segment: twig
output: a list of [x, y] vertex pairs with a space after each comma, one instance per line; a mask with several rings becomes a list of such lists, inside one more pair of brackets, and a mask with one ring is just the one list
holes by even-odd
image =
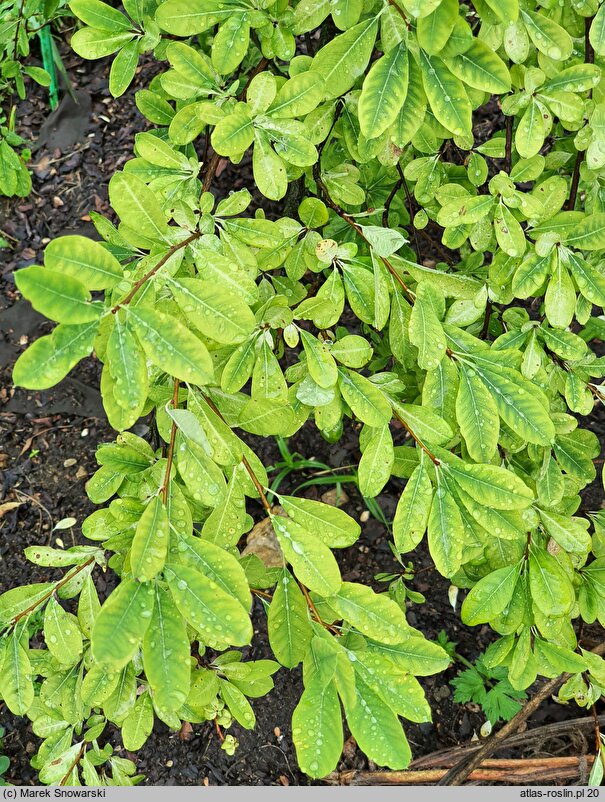
[[25, 0], [21, 0], [18, 12], [17, 24], [16, 24], [14, 40], [13, 51], [13, 60], [17, 60], [17, 54], [18, 42], [20, 31], [21, 26], [23, 19], [23, 15], [25, 3]]
[[172, 246], [164, 255], [153, 268], [150, 269], [143, 277], [136, 281], [127, 296], [116, 304], [111, 310], [112, 314], [116, 314], [122, 306], [126, 306], [132, 301], [139, 289], [163, 267], [173, 254], [185, 247], [201, 236], [201, 232], [194, 232], [184, 240]]
[[69, 780], [70, 776], [82, 758], [84, 754], [86, 746], [83, 742], [78, 754], [70, 767], [67, 772], [62, 779], [59, 784], [61, 786], [65, 786]]
[[[357, 233], [368, 245], [371, 249], [371, 245], [363, 233], [362, 229], [352, 216], [348, 213], [332, 199], [326, 186], [321, 176], [321, 155], [340, 113], [338, 108], [328, 134], [318, 149], [318, 157], [313, 167], [313, 177], [320, 195], [326, 204], [330, 208], [350, 226], [354, 229]], [[395, 269], [386, 257], [379, 257], [391, 275], [400, 285], [412, 301], [416, 297], [403, 281]]]
[[260, 497], [262, 505], [268, 515], [271, 515], [271, 506], [266, 496], [263, 488], [256, 475], [250, 465], [246, 457], [243, 454], [241, 460]]
[[20, 620], [28, 615], [52, 596], [62, 587], [70, 581], [75, 576], [95, 561], [94, 557], [88, 558], [88, 560], [76, 567], [65, 575], [62, 580], [58, 581], [44, 596], [25, 610], [14, 617], [7, 626], [7, 629], [17, 624]]
[[505, 147], [505, 153], [504, 166], [506, 174], [510, 174], [512, 166], [512, 145], [513, 123], [513, 116], [507, 116], [505, 122], [505, 132], [506, 136]]
[[580, 174], [580, 168], [584, 155], [584, 151], [578, 151], [576, 155], [569, 197], [566, 206], [566, 211], [573, 211], [574, 209], [578, 190]]
[[221, 743], [224, 742], [225, 738], [216, 717], [215, 716], [214, 721], [214, 722], [217, 734]]
[[417, 436], [404, 420], [393, 410], [393, 415], [400, 423], [410, 435], [418, 445], [427, 455], [436, 467], [442, 463], [436, 457], [425, 445]]

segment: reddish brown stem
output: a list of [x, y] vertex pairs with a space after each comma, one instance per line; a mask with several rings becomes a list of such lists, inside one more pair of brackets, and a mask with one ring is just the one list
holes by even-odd
[[11, 627], [17, 624], [22, 619], [31, 613], [47, 600], [62, 587], [66, 584], [76, 575], [94, 562], [94, 556], [71, 571], [61, 580], [54, 585], [52, 589], [39, 600], [23, 611], [12, 619], [8, 626]]
[[171, 257], [174, 253], [187, 246], [202, 235], [198, 232], [194, 232], [184, 240], [172, 246], [164, 255], [153, 268], [152, 268], [141, 278], [137, 280], [125, 298], [118, 302], [111, 310], [112, 314], [116, 314], [120, 308], [128, 305], [133, 299], [139, 289], [161, 269]]
[[394, 416], [400, 423], [404, 428], [410, 435], [418, 445], [427, 455], [436, 466], [438, 466], [442, 463], [435, 456], [424, 444], [416, 435], [413, 431], [403, 419], [394, 411], [393, 412]]

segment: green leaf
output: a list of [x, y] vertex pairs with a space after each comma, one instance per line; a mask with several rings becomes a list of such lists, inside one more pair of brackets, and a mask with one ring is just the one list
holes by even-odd
[[473, 587], [464, 601], [461, 610], [461, 616], [464, 623], [471, 626], [489, 622], [502, 612], [507, 607], [513, 596], [520, 569], [520, 563], [498, 569], [485, 576]]
[[18, 359], [13, 369], [13, 381], [15, 385], [33, 389], [46, 389], [53, 386], [63, 379], [80, 360], [91, 353], [98, 329], [98, 321], [75, 325], [59, 324], [50, 335], [38, 338]]
[[326, 89], [323, 77], [317, 71], [311, 70], [293, 76], [282, 85], [267, 111], [270, 116], [281, 118], [299, 117], [307, 114], [315, 109], [324, 99]]
[[488, 462], [493, 456], [496, 450], [499, 436], [499, 418], [497, 406], [492, 396], [474, 371], [461, 362], [460, 369], [460, 381], [459, 388], [456, 398], [456, 418], [468, 452], [472, 459], [478, 462]]
[[393, 535], [395, 547], [399, 553], [406, 553], [413, 550], [422, 539], [426, 530], [433, 497], [433, 488], [427, 470], [421, 463], [414, 469], [398, 502], [393, 522]]
[[546, 531], [561, 548], [568, 552], [584, 554], [590, 550], [591, 538], [588, 533], [589, 523], [586, 519], [577, 517], [568, 517], [553, 512], [540, 509], [539, 516]]
[[226, 75], [234, 71], [239, 65], [245, 56], [249, 46], [250, 27], [247, 13], [238, 13], [232, 10], [225, 22], [221, 25], [212, 45], [212, 63], [215, 69], [222, 75]]
[[130, 30], [132, 26], [130, 20], [121, 12], [105, 3], [100, 0], [71, 0], [69, 7], [74, 14], [87, 25], [105, 31], [119, 31]]
[[324, 777], [336, 768], [343, 746], [343, 730], [341, 710], [335, 685], [331, 682], [324, 686], [316, 681], [306, 686], [292, 715], [292, 736], [300, 769], [313, 778]]
[[529, 566], [529, 582], [532, 599], [541, 612], [548, 616], [563, 616], [569, 613], [575, 601], [575, 592], [570, 580], [564, 570], [555, 558], [542, 549], [537, 548], [530, 551]]
[[8, 624], [31, 607], [33, 609], [45, 598], [51, 596], [50, 592], [55, 587], [55, 583], [34, 583], [32, 584], [13, 588], [5, 592], [0, 595], [0, 629], [4, 630]]
[[508, 255], [512, 257], [519, 257], [524, 254], [526, 247], [526, 241], [524, 232], [519, 223], [508, 208], [501, 202], [496, 209], [494, 216], [494, 227], [497, 241], [501, 249]]
[[188, 278], [170, 279], [169, 285], [174, 297], [186, 316], [198, 330], [208, 337], [224, 344], [240, 343], [246, 340], [255, 327], [255, 318], [249, 307], [238, 294], [224, 287], [218, 286], [210, 281]]
[[254, 728], [256, 721], [255, 715], [251, 706], [243, 693], [233, 684], [224, 680], [220, 680], [220, 693], [233, 717], [245, 728], [250, 730]]
[[365, 648], [348, 652], [349, 657], [352, 661], [355, 672], [372, 690], [376, 692], [391, 709], [397, 714], [415, 722], [422, 722], [431, 721], [431, 711], [422, 688], [416, 679], [403, 672], [387, 657], [374, 650]]
[[420, 47], [431, 55], [436, 55], [444, 48], [454, 29], [459, 12], [457, 0], [442, 0], [436, 9], [429, 14], [417, 20], [417, 36]]
[[117, 97], [121, 96], [126, 90], [134, 78], [139, 57], [139, 42], [136, 40], [128, 43], [121, 48], [114, 59], [110, 70], [109, 81], [109, 89], [112, 96]]
[[391, 417], [391, 407], [379, 389], [367, 379], [354, 371], [339, 368], [339, 387], [344, 399], [356, 416], [363, 422], [370, 426], [379, 427], [389, 422]]
[[132, 572], [135, 579], [140, 582], [146, 582], [156, 577], [163, 568], [165, 563], [168, 549], [169, 524], [166, 509], [159, 496], [155, 496], [146, 507], [136, 527], [130, 554], [130, 563]]
[[336, 360], [347, 367], [359, 369], [365, 365], [371, 358], [373, 351], [372, 347], [365, 338], [357, 335], [346, 335], [330, 345], [330, 352]]
[[117, 687], [120, 676], [119, 672], [108, 673], [102, 666], [94, 663], [83, 679], [81, 687], [81, 696], [86, 705], [94, 706], [100, 706], [111, 696]]
[[416, 297], [411, 313], [409, 325], [409, 334], [410, 340], [418, 349], [418, 365], [424, 370], [431, 370], [436, 368], [445, 354], [446, 344], [445, 337], [438, 313], [444, 306], [443, 297], [432, 285], [426, 282], [419, 282], [416, 291]]
[[457, 485], [474, 500], [491, 508], [505, 510], [524, 509], [531, 505], [534, 499], [534, 495], [530, 488], [515, 474], [511, 471], [495, 465], [487, 464], [453, 463], [444, 467]]
[[421, 50], [420, 59], [424, 89], [431, 108], [437, 120], [455, 136], [466, 136], [470, 133], [472, 125], [471, 116], [471, 105], [462, 83], [459, 78], [455, 77], [442, 60], [434, 56], [430, 56]]
[[123, 272], [118, 260], [105, 248], [101, 244], [85, 237], [77, 235], [69, 235], [54, 239], [49, 243], [44, 252], [45, 264], [47, 269], [70, 276], [83, 284], [90, 290], [112, 289], [122, 278]]
[[359, 490], [365, 498], [373, 498], [380, 493], [390, 478], [394, 459], [393, 439], [388, 425], [384, 425], [377, 430], [367, 442], [359, 464], [358, 473]]
[[109, 184], [109, 195], [111, 204], [121, 221], [137, 232], [152, 240], [163, 240], [168, 232], [165, 215], [155, 194], [142, 180], [131, 172], [117, 172], [112, 177]]
[[99, 316], [101, 311], [100, 306], [90, 302], [91, 296], [87, 289], [80, 281], [62, 273], [37, 266], [31, 266], [15, 272], [15, 283], [22, 294], [31, 302], [33, 307], [42, 314], [51, 319], [61, 323], [80, 324], [96, 320]]
[[238, 600], [244, 609], [249, 610], [251, 606], [251, 598], [249, 586], [243, 567], [234, 555], [221, 546], [187, 533], [179, 533], [177, 549], [179, 561], [195, 569], [212, 580], [224, 591]]
[[594, 213], [596, 214], [587, 215], [578, 223], [572, 227], [565, 239], [566, 245], [582, 250], [600, 250], [605, 248], [605, 213]]
[[589, 40], [595, 52], [599, 55], [605, 55], [605, 8], [600, 6], [591, 23], [589, 34]]
[[327, 604], [341, 617], [365, 635], [385, 644], [397, 644], [404, 640], [408, 634], [409, 628], [404, 614], [399, 606], [388, 595], [375, 593], [371, 588], [357, 583], [343, 582], [339, 591], [334, 595], [326, 599]]
[[141, 748], [147, 740], [153, 729], [154, 715], [152, 702], [149, 693], [144, 693], [137, 699], [133, 708], [124, 720], [122, 724], [122, 738], [125, 749], [129, 751], [135, 751]]
[[44, 638], [50, 653], [63, 665], [70, 666], [77, 662], [82, 652], [83, 646], [82, 636], [77, 618], [73, 614], [66, 612], [55, 598], [51, 598], [46, 606], [44, 618]]
[[362, 134], [369, 139], [380, 136], [394, 121], [406, 97], [408, 81], [408, 54], [407, 45], [403, 40], [374, 63], [364, 81], [358, 105], [358, 117]]
[[290, 518], [310, 531], [314, 532], [329, 548], [344, 548], [353, 545], [357, 540], [361, 532], [361, 526], [343, 510], [324, 503], [304, 498], [279, 495], [280, 503]]
[[307, 359], [307, 366], [310, 374], [314, 381], [321, 387], [326, 388], [334, 386], [338, 379], [338, 374], [336, 364], [333, 357], [325, 344], [301, 328], [300, 334]]
[[145, 355], [136, 337], [122, 320], [118, 313], [115, 317], [115, 324], [107, 342], [107, 363], [113, 380], [112, 387], [113, 398], [122, 409], [131, 411], [135, 418], [139, 417], [147, 400], [148, 390], [148, 373]]
[[403, 404], [395, 401], [393, 408], [397, 414], [422, 442], [431, 443], [437, 445], [441, 445], [452, 439], [453, 433], [448, 424], [438, 415], [423, 406], [412, 404]]
[[355, 686], [355, 703], [352, 707], [345, 702], [345, 711], [348, 725], [351, 733], [364, 753], [378, 764], [396, 770], [406, 768], [411, 759], [411, 751], [399, 719], [389, 706], [357, 675]]
[[518, 153], [521, 157], [527, 159], [531, 158], [537, 154], [543, 146], [545, 137], [545, 124], [541, 109], [532, 98], [518, 124], [515, 134], [515, 146]]
[[287, 169], [283, 159], [273, 149], [267, 135], [264, 131], [257, 129], [254, 134], [253, 169], [254, 179], [258, 188], [263, 195], [271, 200], [280, 200], [287, 194], [288, 182]]
[[148, 308], [131, 306], [128, 310], [129, 319], [149, 359], [162, 370], [175, 377], [187, 382], [203, 385], [213, 382], [213, 365], [207, 349], [203, 342], [174, 317]]
[[7, 707], [14, 715], [24, 716], [34, 701], [34, 688], [32, 678], [32, 668], [28, 653], [21, 644], [18, 633], [14, 633], [7, 638], [3, 655], [2, 670], [0, 677], [0, 692]]
[[313, 58], [312, 71], [317, 72], [321, 75], [325, 83], [326, 99], [332, 99], [344, 95], [364, 72], [371, 56], [377, 32], [377, 18], [371, 17], [354, 26], [342, 34], [338, 35], [330, 42], [322, 47]]
[[270, 646], [277, 660], [287, 668], [292, 669], [302, 661], [309, 645], [313, 634], [305, 599], [292, 575], [285, 568], [277, 582], [271, 603], [268, 612], [268, 633]]
[[571, 272], [581, 294], [591, 302], [601, 307], [605, 307], [605, 277], [597, 265], [593, 265], [583, 259], [577, 254], [570, 251], [565, 254], [565, 261]]
[[250, 114], [246, 106], [236, 106], [236, 109], [217, 123], [212, 133], [212, 146], [219, 154], [227, 156], [235, 156], [244, 152], [248, 149], [254, 140], [254, 130]]
[[222, 648], [229, 644], [240, 646], [248, 644], [252, 636], [252, 627], [247, 612], [237, 600], [225, 592], [212, 580], [198, 571], [185, 565], [171, 564], [166, 566], [164, 574], [176, 604], [182, 614], [195, 629], [199, 632], [204, 643]]
[[70, 41], [70, 47], [81, 57], [87, 59], [98, 59], [111, 55], [132, 40], [135, 36], [134, 32], [130, 31], [113, 32], [89, 27], [84, 27], [74, 33]]
[[555, 262], [554, 272], [548, 284], [544, 298], [545, 313], [549, 323], [553, 328], [566, 329], [571, 323], [574, 317], [576, 302], [576, 295], [574, 285], [562, 259], [558, 258]]
[[187, 699], [190, 685], [190, 645], [184, 620], [166, 591], [155, 585], [155, 602], [152, 619], [143, 641], [143, 663], [146, 677], [149, 683], [156, 706], [161, 710], [176, 711], [180, 709]]
[[126, 579], [121, 582], [104, 603], [95, 621], [91, 639], [92, 653], [95, 661], [111, 672], [121, 669], [130, 661], [138, 649], [151, 620], [154, 603], [154, 591], [152, 585], [139, 583], [132, 579]]
[[277, 538], [287, 560], [292, 566], [295, 575], [307, 588], [323, 596], [328, 596], [338, 591], [342, 582], [339, 569], [335, 559], [329, 548], [317, 537], [309, 533], [305, 527], [282, 516], [271, 515], [271, 521]]
[[453, 495], [440, 485], [436, 490], [431, 507], [428, 522], [428, 544], [430, 553], [437, 569], [444, 577], [452, 577], [460, 567], [465, 536], [461, 515]]
[[472, 45], [465, 52], [448, 59], [446, 63], [451, 72], [459, 79], [471, 87], [492, 94], [501, 94], [510, 91], [511, 85], [510, 75], [505, 63], [496, 55], [490, 47], [479, 39], [474, 39]]
[[524, 380], [513, 370], [493, 365], [489, 366], [475, 363], [475, 370], [494, 399], [500, 415], [507, 425], [521, 437], [529, 442], [547, 446], [553, 439], [555, 432], [553, 423], [541, 399], [537, 386]]
[[533, 43], [537, 49], [549, 58], [555, 61], [564, 61], [571, 56], [573, 49], [573, 42], [571, 37], [565, 29], [544, 14], [520, 9], [521, 18], [525, 24], [528, 33]]
[[226, 20], [233, 12], [232, 7], [222, 8], [216, 3], [208, 3], [208, 0], [169, 0], [159, 6], [155, 19], [162, 29], [179, 36], [188, 37], [202, 32]]
[[393, 645], [378, 644], [370, 642], [368, 646], [370, 650], [385, 654], [402, 671], [417, 676], [429, 676], [445, 670], [452, 661], [447, 652], [437, 644], [415, 634], [411, 634], [400, 643]]

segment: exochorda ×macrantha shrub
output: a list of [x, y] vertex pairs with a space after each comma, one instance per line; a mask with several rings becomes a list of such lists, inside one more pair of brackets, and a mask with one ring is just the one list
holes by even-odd
[[[505, 666], [513, 689], [569, 671], [560, 696], [590, 706], [605, 689], [605, 663], [578, 645], [573, 623], [605, 620], [605, 528], [601, 512], [578, 516], [581, 490], [595, 478], [596, 437], [577, 423], [601, 397], [605, 363], [588, 344], [603, 335], [605, 220], [605, 108], [599, 59], [605, 52], [605, 7], [594, 1], [475, 0], [472, 8], [452, 0], [302, 1], [124, 0], [125, 14], [97, 0], [74, 0], [70, 8], [86, 25], [72, 37], [74, 50], [88, 59], [115, 53], [109, 88], [118, 95], [130, 84], [140, 53], [151, 49], [167, 68], [136, 95], [137, 106], [155, 128], [136, 136], [135, 155], [110, 181], [109, 196], [120, 226], [92, 214], [103, 243], [72, 235], [49, 243], [43, 267], [27, 267], [15, 275], [20, 292], [59, 326], [29, 347], [14, 366], [15, 383], [36, 390], [52, 386], [92, 350], [103, 364], [101, 391], [116, 440], [97, 449], [99, 467], [86, 489], [99, 508], [82, 525], [91, 545], [62, 550], [30, 546], [26, 555], [36, 564], [67, 569], [59, 580], [7, 591], [0, 599], [2, 665], [0, 691], [12, 712], [28, 716], [43, 742], [34, 762], [43, 783], [129, 783], [135, 768], [98, 744], [108, 721], [120, 726], [127, 750], [142, 746], [157, 717], [176, 730], [182, 721], [255, 726], [250, 700], [268, 692], [275, 670], [303, 665], [304, 690], [291, 725], [300, 767], [315, 778], [336, 767], [343, 743], [343, 715], [360, 748], [377, 764], [405, 768], [411, 755], [400, 719], [429, 721], [431, 712], [416, 677], [445, 670], [449, 656], [407, 623], [401, 594], [378, 593], [359, 583], [343, 582], [333, 550], [353, 546], [361, 528], [342, 511], [312, 500], [269, 493], [264, 465], [238, 433], [288, 437], [307, 424], [334, 442], [351, 420], [360, 424], [360, 492], [375, 497], [393, 475], [405, 481], [393, 524], [394, 548], [407, 555], [426, 537], [436, 570], [467, 593], [461, 619], [470, 626], [488, 623], [498, 636], [484, 657], [486, 666]], [[275, 221], [247, 212], [252, 196], [243, 188], [216, 203], [211, 184], [222, 156], [238, 164], [250, 150], [256, 189], [293, 211]], [[285, 559], [283, 569], [268, 569], [254, 556], [241, 557], [238, 546], [253, 524], [247, 504], [256, 498], [271, 520]], [[274, 661], [241, 659], [251, 637], [251, 591], [264, 600]], [[153, 414], [163, 446], [156, 450], [129, 430], [141, 416]], [[94, 567], [112, 569], [119, 583], [102, 605], [95, 590]], [[432, 266], [420, 235], [429, 222], [431, 235], [448, 259]], [[497, 115], [494, 95], [504, 114], [499, 130], [489, 130]]]

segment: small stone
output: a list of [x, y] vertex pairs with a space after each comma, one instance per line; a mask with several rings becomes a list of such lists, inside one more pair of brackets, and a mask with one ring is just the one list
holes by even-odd
[[361, 513], [360, 518], [360, 522], [364, 523], [368, 521], [370, 517], [370, 512], [367, 510], [365, 510]]
[[341, 489], [333, 488], [322, 494], [321, 499], [322, 502], [331, 506], [338, 507], [343, 507], [348, 503], [349, 499], [348, 495]]
[[67, 458], [63, 463], [63, 467], [67, 468], [71, 467], [77, 463], [77, 460], [74, 458]]

